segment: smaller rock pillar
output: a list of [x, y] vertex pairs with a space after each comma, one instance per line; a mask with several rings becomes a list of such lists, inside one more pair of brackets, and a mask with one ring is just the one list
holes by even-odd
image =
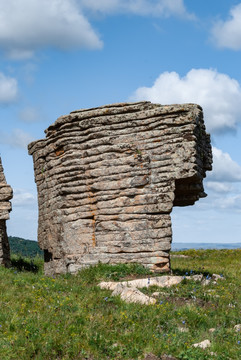
[[10, 249], [7, 235], [6, 226], [6, 222], [9, 218], [9, 213], [11, 210], [11, 204], [9, 200], [12, 199], [13, 193], [12, 188], [8, 185], [7, 185], [2, 165], [1, 158], [0, 159], [0, 265], [10, 266]]

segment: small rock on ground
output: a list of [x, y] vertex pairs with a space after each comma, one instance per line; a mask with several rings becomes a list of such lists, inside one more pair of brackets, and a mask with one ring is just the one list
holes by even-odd
[[238, 324], [234, 326], [234, 330], [237, 332], [241, 331], [241, 324]]
[[211, 346], [211, 342], [207, 339], [199, 343], [193, 344], [194, 347], [199, 347], [203, 349], [207, 349], [206, 348]]
[[121, 299], [129, 303], [135, 303], [146, 304], [146, 305], [155, 304], [157, 300], [144, 294], [136, 288], [130, 288], [120, 283], [120, 284], [117, 285], [115, 289], [112, 293], [113, 296], [118, 295], [120, 295]]
[[211, 333], [215, 332], [216, 329], [214, 328], [210, 328], [209, 331]]

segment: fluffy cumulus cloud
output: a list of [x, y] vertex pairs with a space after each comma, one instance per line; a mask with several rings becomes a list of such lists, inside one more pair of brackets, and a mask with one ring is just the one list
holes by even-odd
[[194, 16], [188, 13], [185, 7], [183, 0], [120, 0], [78, 0], [82, 7], [89, 10], [96, 12], [107, 14], [118, 13], [130, 13], [138, 15], [164, 16], [168, 16], [172, 15], [179, 16], [187, 18], [194, 18]]
[[10, 146], [16, 148], [24, 149], [26, 150], [29, 143], [35, 139], [29, 134], [20, 129], [14, 129], [11, 134], [1, 132], [0, 135], [0, 143], [9, 145]]
[[184, 77], [180, 77], [178, 73], [174, 72], [164, 72], [158, 77], [152, 87], [142, 87], [137, 89], [130, 100], [147, 100], [164, 104], [179, 103], [198, 103], [203, 107], [207, 130], [214, 133], [229, 130], [234, 130], [240, 121], [241, 105], [241, 88], [239, 82], [225, 74], [219, 73], [215, 70], [211, 69], [192, 69]]
[[11, 77], [9, 77], [0, 72], [0, 104], [7, 104], [12, 102], [16, 100], [18, 92], [18, 89], [17, 80]]
[[221, 150], [213, 147], [213, 171], [207, 175], [207, 179], [205, 182], [205, 188], [209, 195], [207, 199], [205, 199], [205, 204], [203, 204], [203, 209], [213, 208], [214, 209], [226, 210], [241, 211], [241, 197], [240, 193], [241, 189], [241, 166], [231, 158], [229, 154], [224, 152]]
[[106, 15], [131, 13], [136, 15], [151, 16], [176, 16], [193, 19], [194, 15], [188, 13], [184, 5], [184, 0], [79, 0], [17, 0], [0, 0], [0, 48], [6, 53], [8, 57], [15, 59], [24, 59], [31, 58], [36, 50], [48, 47], [52, 47], [63, 50], [84, 48], [91, 49], [97, 49], [101, 48], [103, 44], [99, 36], [91, 25], [87, 17], [93, 13], [97, 13]]
[[102, 43], [98, 36], [86, 18], [82, 13], [77, 0], [20, 0], [0, 0], [0, 47], [11, 57], [16, 59], [27, 58], [31, 57], [36, 49], [51, 46], [61, 49], [82, 48], [100, 48]]
[[237, 189], [241, 181], [241, 166], [231, 158], [229, 154], [224, 152], [220, 149], [214, 147], [212, 148], [213, 158], [213, 169], [211, 173], [207, 173], [207, 179], [205, 182], [205, 187], [208, 192], [216, 194], [227, 194], [227, 197], [229, 200], [230, 194], [234, 193], [238, 191]]
[[212, 30], [212, 38], [216, 45], [219, 47], [229, 48], [235, 50], [241, 50], [241, 25], [240, 27], [241, 21], [241, 3], [231, 9], [229, 18], [225, 21], [220, 21], [216, 22]]
[[212, 148], [213, 156], [213, 170], [210, 174], [208, 178], [213, 181], [234, 182], [240, 182], [241, 180], [241, 166], [230, 157], [230, 155], [215, 147]]

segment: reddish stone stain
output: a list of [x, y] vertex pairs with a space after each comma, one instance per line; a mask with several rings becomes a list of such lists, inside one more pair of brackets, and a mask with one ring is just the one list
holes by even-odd
[[62, 147], [60, 148], [59, 148], [55, 151], [55, 155], [59, 157], [60, 156], [64, 154], [64, 148]]

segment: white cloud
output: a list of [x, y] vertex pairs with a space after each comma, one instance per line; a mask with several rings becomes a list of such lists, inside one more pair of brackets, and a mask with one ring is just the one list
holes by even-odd
[[178, 73], [174, 72], [164, 72], [158, 77], [152, 87], [142, 87], [136, 90], [130, 100], [147, 100], [163, 104], [180, 103], [198, 103], [203, 107], [206, 127], [209, 132], [219, 132], [236, 128], [237, 123], [241, 121], [240, 115], [241, 111], [241, 88], [239, 82], [225, 74], [219, 73], [215, 70], [211, 69], [191, 69], [185, 77], [180, 77]]
[[220, 21], [216, 22], [211, 32], [213, 40], [218, 47], [229, 48], [235, 50], [241, 50], [241, 25], [240, 27], [241, 21], [241, 3], [231, 9], [229, 19], [225, 21]]
[[16, 100], [18, 92], [18, 89], [17, 80], [13, 78], [6, 76], [2, 73], [0, 71], [0, 104], [7, 104], [12, 102]]
[[208, 180], [216, 182], [220, 181], [223, 182], [240, 182], [241, 180], [241, 166], [233, 160], [232, 159], [228, 153], [225, 153], [221, 150], [214, 147], [212, 148], [213, 156], [213, 169], [208, 176]]
[[224, 152], [221, 150], [213, 147], [213, 171], [208, 174], [204, 184], [204, 187], [208, 194], [208, 197], [198, 203], [197, 206], [200, 210], [208, 210], [212, 209], [216, 211], [219, 210], [221, 211], [230, 210], [234, 212], [240, 212], [241, 208], [241, 166], [231, 158], [229, 154]]
[[26, 107], [19, 112], [19, 116], [22, 121], [28, 123], [33, 123], [37, 122], [41, 120], [39, 112], [36, 108], [32, 107]]
[[12, 200], [13, 206], [22, 206], [24, 207], [30, 205], [36, 205], [37, 202], [36, 195], [24, 189], [14, 189], [13, 192], [13, 198]]
[[223, 210], [227, 209], [239, 211], [241, 210], [241, 195], [233, 195], [220, 198], [222, 197], [217, 198], [215, 202], [214, 203], [214, 207]]
[[205, 189], [212, 191], [216, 193], [228, 193], [232, 191], [233, 190], [233, 186], [229, 183], [225, 182], [211, 181], [206, 181], [205, 184]]
[[26, 150], [29, 143], [35, 139], [29, 134], [20, 129], [14, 129], [11, 134], [5, 133], [0, 133], [0, 143], [9, 145], [12, 147], [21, 148]]
[[92, 11], [105, 14], [122, 13], [131, 13], [136, 15], [167, 16], [173, 15], [188, 18], [194, 18], [194, 15], [188, 13], [185, 7], [183, 0], [79, 0], [79, 3], [85, 8]]
[[35, 50], [45, 47], [52, 46], [56, 48], [65, 50], [75, 48], [102, 48], [102, 43], [88, 21], [81, 12], [76, 0], [20, 0], [0, 0], [0, 47], [11, 57], [17, 59], [29, 58], [33, 55]]

